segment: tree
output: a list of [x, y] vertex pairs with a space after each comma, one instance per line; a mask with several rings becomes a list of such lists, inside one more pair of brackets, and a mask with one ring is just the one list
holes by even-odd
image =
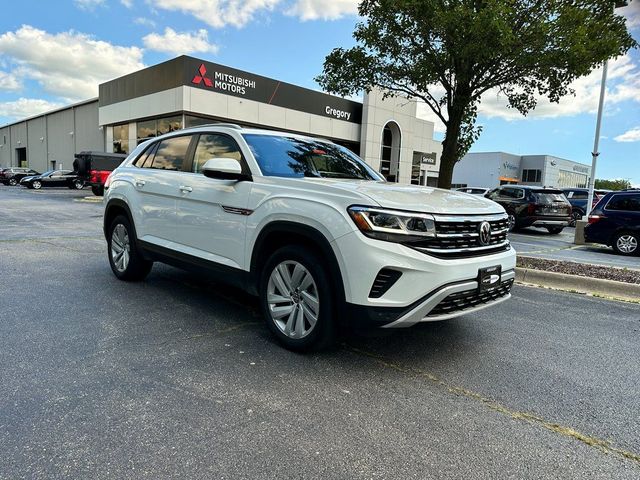
[[623, 179], [610, 180], [602, 179], [595, 179], [595, 189], [615, 190], [616, 191], [628, 189], [632, 186], [630, 181]]
[[450, 189], [454, 166], [479, 136], [481, 129], [475, 125], [481, 96], [488, 91], [497, 91], [505, 96], [510, 107], [525, 115], [536, 106], [536, 95], [545, 96], [554, 102], [571, 92], [569, 85], [573, 80], [590, 72], [605, 60], [625, 53], [637, 44], [627, 31], [624, 19], [614, 14], [614, 0], [363, 0], [359, 7], [359, 14], [365, 21], [358, 23], [353, 35], [357, 42], [355, 47], [334, 49], [325, 60], [323, 72], [316, 80], [329, 92], [345, 95], [371, 90], [374, 86], [382, 87], [390, 95], [400, 95], [424, 101], [446, 127], [438, 186]]

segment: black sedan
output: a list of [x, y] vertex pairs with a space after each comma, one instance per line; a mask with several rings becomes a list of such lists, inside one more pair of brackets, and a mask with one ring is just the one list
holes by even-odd
[[6, 185], [14, 186], [20, 183], [20, 182], [24, 177], [40, 175], [40, 172], [28, 168], [18, 167], [11, 167], [3, 170], [0, 174], [0, 182]]
[[29, 188], [38, 190], [44, 187], [67, 187], [71, 189], [82, 189], [84, 186], [84, 181], [79, 178], [77, 174], [69, 170], [51, 170], [39, 175], [26, 177], [21, 180], [20, 184]]

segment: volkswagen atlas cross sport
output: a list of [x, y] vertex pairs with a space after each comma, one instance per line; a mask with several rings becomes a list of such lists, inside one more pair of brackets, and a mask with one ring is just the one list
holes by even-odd
[[419, 322], [442, 320], [473, 312], [508, 299], [515, 275], [515, 254], [507, 240], [508, 218], [502, 206], [483, 197], [426, 187], [389, 183], [351, 151], [327, 140], [219, 123], [170, 133], [139, 145], [106, 181], [104, 231], [108, 245], [108, 260], [117, 279], [131, 281], [144, 279], [155, 261], [208, 272], [257, 296], [268, 327], [283, 346], [297, 350], [317, 349], [329, 344], [338, 328], [355, 322], [381, 328], [409, 327]]

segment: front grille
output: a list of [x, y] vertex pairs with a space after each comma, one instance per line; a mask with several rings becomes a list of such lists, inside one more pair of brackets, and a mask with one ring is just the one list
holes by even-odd
[[396, 270], [384, 268], [378, 274], [372, 285], [369, 295], [370, 298], [379, 298], [383, 296], [397, 281], [401, 277], [402, 273]]
[[433, 317], [450, 314], [455, 312], [459, 312], [484, 304], [490, 303], [509, 294], [515, 280], [511, 279], [501, 283], [499, 286], [481, 292], [477, 289], [470, 290], [449, 295], [436, 306], [426, 317]]
[[[473, 216], [444, 216], [434, 215], [436, 234], [435, 238], [411, 244], [410, 246], [428, 254], [443, 258], [461, 258], [499, 252], [509, 249], [509, 243], [507, 239], [508, 229], [508, 218], [506, 214], [498, 214], [486, 216], [481, 215]], [[486, 220], [491, 226], [491, 236], [486, 244], [480, 243], [480, 226]]]

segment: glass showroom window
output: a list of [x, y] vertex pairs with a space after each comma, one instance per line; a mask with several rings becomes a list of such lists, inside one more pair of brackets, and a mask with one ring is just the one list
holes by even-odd
[[522, 175], [522, 181], [532, 183], [537, 182], [541, 182], [541, 170], [533, 169], [524, 169]]
[[411, 184], [418, 185], [422, 185], [421, 178], [421, 157], [415, 154], [412, 160], [411, 180]]
[[123, 124], [121, 125], [117, 125], [113, 127], [113, 153], [118, 153], [129, 154], [129, 124]]
[[137, 134], [138, 144], [147, 139], [182, 129], [182, 116], [173, 116], [148, 120], [137, 122]]
[[398, 182], [399, 178], [400, 145], [401, 139], [400, 130], [396, 122], [389, 122], [383, 129], [381, 154], [380, 173], [390, 182]]

